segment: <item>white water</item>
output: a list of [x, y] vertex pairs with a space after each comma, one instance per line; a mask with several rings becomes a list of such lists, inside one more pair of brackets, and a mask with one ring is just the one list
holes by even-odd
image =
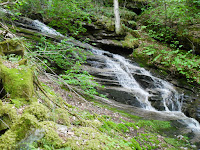
[[[131, 91], [137, 98], [140, 102], [144, 104], [144, 109], [162, 114], [166, 116], [173, 117], [173, 116], [177, 118], [182, 120], [182, 123], [187, 124], [188, 128], [194, 130], [200, 131], [200, 126], [199, 122], [192, 118], [189, 118], [182, 113], [181, 110], [182, 102], [178, 100], [180, 100], [183, 94], [179, 94], [175, 89], [172, 84], [169, 83], [163, 80], [156, 77], [152, 76], [150, 72], [142, 68], [131, 63], [130, 61], [119, 55], [114, 54], [101, 50], [96, 49], [92, 49], [93, 54], [98, 55], [104, 56], [105, 58], [105, 62], [107, 65], [107, 67], [113, 75], [113, 72], [115, 76], [119, 82], [120, 85], [128, 90], [132, 90]], [[165, 109], [164, 111], [159, 111], [154, 108], [149, 101], [150, 96], [154, 96], [149, 92], [153, 89], [145, 89], [141, 87], [141, 86], [134, 77], [133, 74], [138, 74], [147, 76], [152, 79], [153, 83], [154, 90], [158, 91], [161, 94], [163, 105]]]
[[32, 26], [33, 26], [40, 31], [40, 32], [49, 34], [63, 37], [63, 35], [58, 32], [54, 29], [51, 28], [47, 26], [41, 22], [37, 20], [34, 20], [31, 25]]
[[[154, 90], [155, 90], [161, 94], [165, 111], [176, 111], [181, 111], [181, 104], [179, 101], [179, 95], [170, 83], [167, 82], [155, 77], [151, 75], [151, 73], [143, 68], [134, 65], [127, 60], [123, 57], [119, 55], [113, 54], [110, 53], [105, 51], [94, 49], [91, 51], [95, 54], [100, 55], [104, 55], [106, 58], [106, 63], [108, 68], [114, 73], [118, 80], [120, 85], [125, 88], [132, 91], [136, 96], [139, 101], [144, 104], [145, 108], [145, 109], [155, 111], [157, 110], [151, 106], [151, 104], [148, 99], [152, 96], [152, 94], [148, 92], [152, 89], [146, 89], [142, 88], [140, 84], [137, 82], [133, 76], [133, 74], [145, 75], [152, 79], [154, 85]], [[108, 57], [108, 56], [112, 56], [113, 57]], [[175, 105], [176, 106], [178, 107], [176, 109]], [[168, 107], [170, 106], [171, 108]]]
[[[119, 55], [112, 54], [108, 52], [94, 48], [90, 50], [96, 55], [100, 55], [106, 58], [106, 62], [108, 70], [112, 70], [111, 73], [115, 75], [115, 76], [118, 80], [120, 85], [135, 94], [137, 98], [140, 102], [144, 104], [144, 109], [151, 111], [158, 112], [156, 113], [161, 113], [167, 116], [175, 116], [180, 119], [182, 119], [183, 122], [188, 125], [188, 128], [195, 129], [199, 131], [200, 131], [200, 127], [199, 123], [195, 119], [186, 117], [181, 111], [181, 103], [179, 100], [181, 95], [177, 92], [171, 84], [165, 81], [155, 77], [151, 75], [151, 73], [143, 68], [137, 66], [131, 63], [123, 57]], [[149, 88], [145, 89], [139, 84], [133, 76], [133, 74], [145, 75], [146, 76], [150, 78], [154, 81], [153, 84], [154, 90], [160, 93], [162, 98], [163, 105], [165, 110], [163, 111], [159, 111], [154, 108], [149, 101], [149, 98], [153, 96], [151, 92], [152, 89]], [[37, 20], [35, 20], [32, 25], [33, 25], [40, 31], [44, 33], [51, 34], [58, 36], [63, 36], [62, 34], [40, 22]]]

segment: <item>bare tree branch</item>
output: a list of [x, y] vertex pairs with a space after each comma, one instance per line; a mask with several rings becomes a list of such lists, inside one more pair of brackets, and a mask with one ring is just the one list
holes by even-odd
[[17, 3], [19, 1], [11, 2], [9, 0], [6, 2], [0, 3], [0, 6], [9, 5], [13, 5]]

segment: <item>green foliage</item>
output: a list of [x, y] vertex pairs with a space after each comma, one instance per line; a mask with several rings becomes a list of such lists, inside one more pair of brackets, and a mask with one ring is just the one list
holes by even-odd
[[33, 46], [32, 49], [35, 49], [35, 55], [39, 56], [43, 58], [44, 58], [44, 62], [48, 64], [52, 69], [57, 68], [60, 70], [65, 70], [69, 69], [73, 66], [74, 68], [78, 67], [79, 69], [80, 64], [82, 64], [86, 59], [86, 54], [88, 54], [88, 52], [83, 52], [83, 49], [76, 47], [71, 43], [68, 43], [67, 40], [64, 40], [60, 43], [55, 43], [51, 41], [46, 40], [43, 36], [40, 40], [44, 42], [42, 44], [42, 42], [37, 45], [38, 46]]
[[19, 55], [13, 54], [8, 55], [4, 56], [0, 55], [0, 59], [1, 58], [5, 60], [8, 60], [14, 63], [18, 63], [21, 59], [21, 56]]
[[177, 40], [178, 36], [181, 36], [185, 34], [188, 34], [187, 27], [188, 26], [194, 24], [198, 24], [200, 19], [200, 14], [197, 5], [190, 5], [195, 1], [191, 2], [187, 0], [180, 0], [182, 1], [176, 0], [169, 0], [171, 1], [159, 0], [161, 1], [157, 1], [149, 3], [149, 5], [148, 9], [144, 9], [144, 11], [140, 18], [147, 27], [150, 36], [160, 41], [171, 44], [172, 42], [171, 41]]
[[[132, 129], [136, 130], [138, 129], [134, 123], [124, 121], [124, 123], [116, 123], [110, 120], [111, 119], [107, 120], [106, 121], [103, 117], [98, 119], [103, 122], [103, 125], [98, 129], [101, 131], [106, 133], [112, 137], [117, 137], [121, 132], [121, 134], [128, 133], [130, 132], [130, 128], [134, 128]], [[130, 147], [135, 150], [141, 150], [140, 144], [133, 138], [131, 139], [129, 140], [131, 141], [125, 141], [127, 140], [120, 141], [124, 144]]]
[[[147, 63], [154, 64], [159, 64], [169, 69], [175, 73], [179, 73], [180, 74], [188, 79], [188, 81], [192, 82], [194, 81], [200, 83], [200, 78], [199, 74], [200, 68], [199, 69], [200, 61], [200, 57], [191, 53], [193, 52], [192, 50], [187, 52], [183, 51], [178, 48], [174, 50], [169, 51], [171, 50], [164, 49], [160, 50], [158, 45], [154, 44], [151, 45], [145, 46], [143, 51], [141, 53], [149, 57], [150, 61]], [[180, 43], [177, 41], [173, 41], [174, 44], [171, 44], [171, 47], [178, 47], [176, 46]], [[179, 45], [180, 49], [182, 46], [183, 45]]]
[[52, 27], [56, 28], [59, 31], [64, 34], [71, 33], [76, 36], [79, 32], [85, 32], [86, 30], [83, 26], [83, 22], [87, 22], [87, 23], [91, 22], [90, 18], [89, 17], [89, 13], [86, 12], [85, 9], [91, 7], [91, 0], [64, 0], [66, 1], [58, 0], [21, 0], [20, 3], [20, 7], [16, 6], [15, 8], [19, 10], [17, 11], [20, 12], [22, 16], [26, 16], [30, 17], [34, 19], [38, 19], [45, 20], [46, 23]]
[[81, 92], [92, 97], [94, 96], [92, 95], [98, 95], [104, 97], [106, 97], [103, 95], [98, 93], [96, 89], [98, 87], [103, 87], [98, 84], [98, 83], [94, 81], [92, 76], [87, 72], [81, 70], [81, 64], [86, 63], [86, 55], [91, 55], [91, 53], [84, 50], [80, 48], [75, 46], [67, 40], [64, 40], [60, 43], [55, 43], [51, 41], [46, 40], [43, 36], [41, 39], [42, 42], [38, 43], [38, 45], [36, 46], [30, 46], [34, 51], [33, 55], [42, 58], [43, 62], [41, 64], [47, 71], [51, 71], [50, 69], [60, 74], [60, 76], [64, 79], [66, 83], [72, 85], [77, 86], [82, 89]]
[[[185, 146], [186, 143], [188, 143], [186, 139], [184, 138], [181, 140], [173, 138], [166, 138], [164, 139], [166, 143], [173, 145], [173, 146], [178, 148], [179, 147]], [[189, 144], [188, 146], [190, 146]]]
[[[82, 10], [86, 8], [86, 5], [88, 8], [88, 4], [91, 4], [90, 0], [75, 0], [59, 1], [55, 0], [52, 2], [51, 9], [48, 10], [46, 15], [49, 21], [49, 25], [56, 28], [60, 29], [61, 32], [66, 34], [66, 30], [67, 31], [70, 33], [74, 33], [72, 34], [76, 35], [80, 32], [85, 32], [86, 30], [83, 26], [83, 22], [91, 22], [91, 21], [89, 17], [89, 14], [86, 12]], [[59, 7], [62, 6], [64, 7]], [[90, 5], [89, 6], [90, 8]]]
[[65, 71], [65, 74], [61, 75], [61, 76], [66, 82], [66, 83], [74, 85], [81, 87], [82, 90], [84, 90], [84, 94], [86, 94], [92, 97], [94, 96], [92, 95], [98, 95], [102, 96], [104, 95], [100, 95], [96, 90], [95, 87], [100, 87], [100, 85], [96, 82], [93, 81], [93, 77], [87, 72], [86, 71], [80, 72], [76, 70], [72, 70], [74, 69]]

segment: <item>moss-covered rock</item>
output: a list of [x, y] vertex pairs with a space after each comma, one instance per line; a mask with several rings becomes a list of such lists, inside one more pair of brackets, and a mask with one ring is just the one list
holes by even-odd
[[11, 130], [13, 130], [17, 135], [17, 141], [19, 141], [23, 139], [25, 137], [29, 130], [33, 128], [37, 128], [42, 127], [39, 124], [39, 123], [36, 117], [33, 115], [26, 113], [24, 113], [18, 121], [19, 122], [17, 122], [12, 126]]
[[125, 39], [122, 43], [122, 44], [124, 47], [133, 48], [137, 48], [139, 45], [138, 39], [133, 36], [132, 34], [128, 33], [125, 38]]
[[12, 125], [10, 129], [3, 134], [0, 138], [0, 149], [10, 150], [15, 149], [16, 149], [17, 143], [19, 142], [26, 137], [31, 129], [36, 128], [41, 128], [41, 126], [39, 125], [37, 120], [35, 116], [31, 115], [32, 114], [25, 113]]
[[135, 20], [135, 19], [137, 15], [135, 12], [131, 11], [130, 11], [127, 9], [120, 9], [121, 18], [124, 19], [133, 21], [131, 20]]
[[0, 100], [0, 117], [2, 121], [0, 121], [0, 131], [6, 129], [7, 129], [12, 126], [13, 122], [14, 124], [18, 118], [18, 116], [16, 110], [13, 108], [14, 106], [10, 104], [7, 104], [3, 105], [3, 104]]
[[139, 43], [138, 39], [133, 36], [132, 34], [128, 33], [126, 34], [128, 35], [126, 35], [124, 40], [119, 41], [115, 40], [110, 41], [110, 44], [124, 48], [131, 49], [133, 49], [138, 48], [139, 44]]
[[6, 55], [9, 54], [14, 54], [22, 56], [24, 55], [25, 48], [19, 39], [8, 39], [2, 42], [0, 42], [0, 55], [1, 53]]
[[[198, 54], [200, 54], [200, 49], [199, 51], [200, 45], [200, 24], [196, 24], [194, 25], [190, 25], [178, 27], [180, 28], [177, 31], [178, 39], [182, 45], [183, 45], [185, 49], [189, 50], [193, 49], [194, 52]], [[185, 29], [188, 32], [184, 33]]]
[[39, 121], [42, 121], [48, 119], [50, 114], [50, 110], [44, 105], [37, 102], [33, 102], [32, 104], [25, 108], [24, 112], [27, 113], [34, 115]]
[[115, 30], [115, 26], [114, 19], [106, 17], [107, 16], [102, 16], [98, 18], [95, 24], [102, 26], [108, 31], [110, 31], [114, 32]]
[[11, 150], [15, 149], [16, 145], [16, 141], [17, 135], [12, 130], [8, 130], [7, 132], [0, 137], [0, 149], [3, 150]]
[[0, 67], [0, 77], [2, 81], [4, 88], [7, 93], [9, 93], [10, 97], [14, 99], [27, 100], [28, 100], [33, 96], [33, 92], [34, 88], [33, 87], [33, 78], [32, 71], [30, 68], [26, 67], [17, 69], [18, 68], [8, 68], [5, 66], [1, 64]]
[[57, 128], [56, 123], [52, 121], [43, 121], [45, 122], [41, 122], [40, 125], [43, 126], [44, 130], [45, 128], [45, 134], [44, 138], [39, 142], [42, 142], [48, 145], [49, 144], [53, 146], [55, 148], [60, 148], [65, 147], [64, 145], [65, 141], [60, 137], [59, 136], [57, 132], [56, 133]]

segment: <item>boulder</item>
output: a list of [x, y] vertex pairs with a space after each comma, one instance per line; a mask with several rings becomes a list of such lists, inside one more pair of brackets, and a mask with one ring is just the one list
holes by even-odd
[[108, 95], [107, 96], [108, 98], [124, 104], [130, 105], [141, 108], [145, 108], [146, 106], [145, 104], [140, 102], [137, 98], [137, 96], [127, 89], [120, 87], [122, 88], [116, 87], [107, 87], [107, 88], [100, 91], [98, 91], [102, 94]]
[[14, 54], [22, 56], [24, 55], [25, 47], [19, 39], [18, 39], [12, 38], [14, 39], [6, 39], [5, 41], [1, 42], [0, 43], [0, 54], [8, 55], [9, 54]]
[[147, 88], [151, 89], [152, 88], [156, 88], [154, 84], [154, 80], [149, 76], [148, 76], [141, 74], [133, 74], [134, 78], [135, 78], [142, 88], [147, 89]]

